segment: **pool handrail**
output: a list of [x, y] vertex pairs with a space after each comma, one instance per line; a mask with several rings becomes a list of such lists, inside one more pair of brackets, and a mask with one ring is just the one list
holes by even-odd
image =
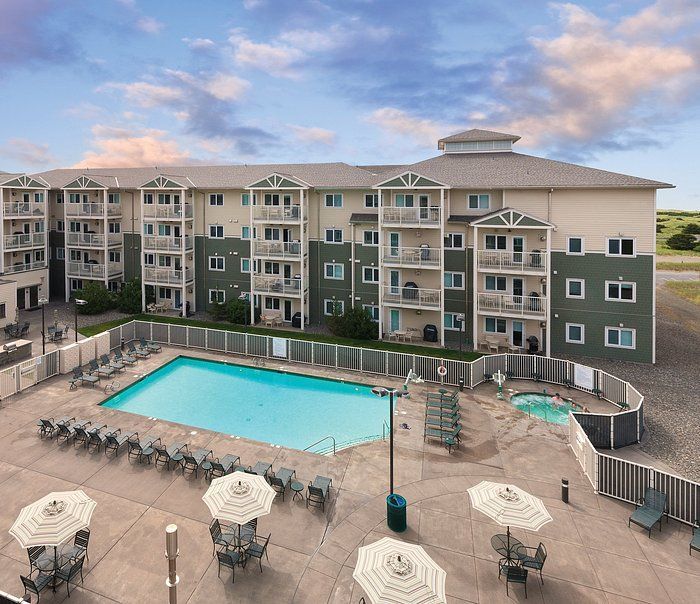
[[333, 446], [333, 455], [337, 454], [336, 453], [336, 440], [334, 436], [330, 435], [328, 435], [317, 441], [313, 443], [307, 447], [303, 449], [303, 451], [307, 451], [313, 447], [329, 439], [332, 440]]

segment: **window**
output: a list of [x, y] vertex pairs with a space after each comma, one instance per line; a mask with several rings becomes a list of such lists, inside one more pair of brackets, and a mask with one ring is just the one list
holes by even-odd
[[344, 265], [339, 263], [324, 263], [324, 273], [326, 279], [340, 280], [344, 279]]
[[567, 237], [567, 249], [566, 251], [567, 255], [585, 255], [584, 241], [583, 237], [574, 236], [576, 237]]
[[56, 260], [65, 260], [65, 248], [61, 247], [57, 247], [59, 248], [56, 248]]
[[506, 250], [507, 246], [507, 237], [504, 235], [499, 235], [487, 234], [485, 237], [485, 250]]
[[636, 330], [634, 329], [613, 327], [605, 327], [605, 345], [608, 347], [612, 347], [632, 349], [636, 348]]
[[[244, 206], [249, 206], [250, 204], [250, 194], [248, 193], [242, 193], [241, 196], [241, 205]], [[256, 196], [257, 195], [253, 194], [253, 205], [256, 205]]]
[[379, 245], [379, 231], [365, 230], [363, 233], [363, 245], [368, 246], [375, 246]]
[[333, 299], [324, 299], [324, 315], [328, 316], [332, 316], [336, 314], [340, 315], [344, 313], [344, 301], [337, 300]]
[[209, 269], [213, 271], [225, 271], [225, 258], [221, 256], [209, 256]]
[[362, 272], [362, 279], [363, 283], [379, 283], [379, 268], [375, 267], [363, 267]]
[[108, 203], [113, 204], [119, 204], [121, 200], [120, 197], [120, 193], [109, 193], [108, 196]]
[[342, 229], [325, 229], [325, 242], [328, 243], [340, 244], [343, 243], [343, 233]]
[[446, 233], [444, 239], [444, 248], [460, 249], [464, 249], [464, 235], [460, 233]]
[[155, 255], [152, 253], [145, 253], [144, 256], [144, 264], [147, 266], [154, 266], [155, 264]]
[[158, 255], [158, 265], [162, 267], [171, 267], [172, 265], [172, 258], [171, 256], [163, 255]]
[[224, 206], [224, 193], [210, 193], [209, 196], [209, 206]]
[[343, 195], [339, 193], [332, 194], [325, 194], [325, 207], [334, 207], [339, 208], [343, 206]]
[[109, 233], [116, 234], [121, 233], [121, 223], [119, 222], [109, 222], [108, 227], [108, 229]]
[[110, 281], [108, 284], [108, 290], [114, 293], [118, 293], [120, 288], [120, 283], [117, 281]]
[[249, 273], [251, 272], [250, 267], [250, 259], [248, 258], [241, 258], [240, 261], [240, 269], [242, 273]]
[[0, 303], [0, 318], [4, 319], [5, 317], [6, 319], [6, 304], [4, 303]]
[[375, 323], [379, 321], [379, 307], [374, 305], [371, 305], [363, 304], [363, 309], [367, 310]]
[[83, 288], [83, 281], [80, 279], [71, 279], [70, 282], [70, 290], [73, 291], [79, 290]]
[[59, 232], [64, 232], [65, 230], [65, 224], [63, 220], [57, 220], [56, 225], [56, 230]]
[[69, 255], [71, 263], [72, 262], [80, 262], [82, 261], [83, 255], [82, 251], [80, 250], [71, 249]]
[[464, 273], [458, 272], [444, 272], [444, 287], [448, 289], [464, 289]]
[[250, 239], [250, 227], [248, 226], [242, 226], [241, 229], [241, 239]]
[[491, 333], [499, 333], [504, 334], [507, 332], [507, 328], [506, 319], [499, 318], [487, 317], [485, 320], [485, 331]]
[[264, 194], [264, 205], [270, 205], [277, 206], [281, 203], [280, 202], [279, 194], [273, 194], [268, 193]]
[[273, 275], [280, 275], [280, 263], [276, 262], [265, 261], [263, 270], [264, 274]]
[[154, 202], [154, 198], [152, 193], [144, 193], [144, 204], [148, 205], [152, 205]]
[[266, 297], [265, 300], [265, 309], [268, 310], [280, 310], [280, 302], [279, 298], [274, 298]]
[[487, 275], [485, 278], [485, 289], [488, 291], [507, 291], [507, 278], [503, 276], [495, 276]]
[[122, 262], [121, 261], [121, 252], [117, 251], [109, 251], [109, 262], [118, 263]]
[[209, 225], [209, 238], [216, 239], [224, 239], [224, 225]]
[[162, 299], [172, 299], [172, 289], [170, 288], [164, 287], [160, 287], [159, 290], [159, 297]]
[[64, 198], [62, 193], [57, 193], [56, 196], [56, 203], [59, 204], [63, 204], [64, 202]]
[[44, 193], [42, 192], [35, 192], [34, 195], [34, 201], [38, 203], [40, 203], [44, 201]]
[[223, 304], [225, 301], [225, 291], [223, 290], [209, 289], [209, 302], [213, 304]]
[[413, 194], [395, 194], [395, 207], [414, 207], [414, 198]]
[[378, 199], [378, 194], [373, 194], [369, 193], [364, 195], [365, 205], [366, 208], [377, 208], [379, 204]]
[[444, 329], [450, 330], [461, 331], [462, 327], [462, 322], [458, 319], [459, 315], [458, 313], [445, 313], [444, 318]]
[[608, 238], [607, 243], [607, 256], [636, 256], [635, 245], [635, 240], [632, 238], [621, 238]]
[[569, 298], [581, 299], [585, 299], [585, 280], [576, 278], [566, 278], [566, 297]]
[[22, 201], [26, 203], [29, 203], [30, 201], [30, 194], [28, 193], [22, 193]]
[[281, 233], [279, 228], [266, 227], [264, 230], [264, 234], [263, 236], [264, 240], [269, 241], [279, 241]]
[[566, 343], [585, 344], [585, 326], [581, 324], [566, 323]]
[[489, 209], [490, 205], [490, 194], [468, 194], [468, 209]]
[[632, 282], [622, 282], [606, 281], [605, 285], [606, 287], [605, 301], [611, 301], [636, 302], [636, 283]]

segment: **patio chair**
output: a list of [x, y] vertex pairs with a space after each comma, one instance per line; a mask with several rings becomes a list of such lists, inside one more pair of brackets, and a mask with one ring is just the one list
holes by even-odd
[[260, 572], [263, 573], [262, 564], [262, 558], [264, 554], [269, 564], [269, 557], [267, 552], [267, 548], [271, 536], [271, 532], [267, 537], [263, 538], [256, 534], [252, 543], [248, 547], [245, 552], [247, 557], [259, 558]]
[[112, 377], [116, 370], [108, 366], [106, 367], [100, 367], [95, 359], [91, 359], [88, 364], [90, 369], [89, 373], [92, 375], [96, 374], [100, 376], [108, 377]]
[[499, 562], [499, 581], [502, 574], [506, 576], [506, 581], [507, 597], [509, 594], [509, 590], [508, 585], [510, 582], [523, 584], [525, 591], [525, 597], [527, 600], [527, 582], [528, 570], [517, 565], [511, 564], [509, 560], [503, 557]]
[[217, 576], [220, 578], [221, 567], [224, 566], [231, 569], [232, 573], [232, 583], [235, 583], [235, 568], [240, 561], [241, 555], [239, 551], [225, 549], [227, 550], [217, 551], [216, 553], [218, 560], [218, 572]]
[[221, 477], [234, 471], [234, 469], [240, 461], [240, 457], [232, 454], [226, 454], [222, 459], [217, 458], [206, 460], [201, 464], [201, 468], [205, 470], [205, 478], [213, 479], [215, 477]]
[[22, 326], [19, 334], [18, 337], [22, 338], [28, 334], [30, 326], [30, 322], [25, 322]]
[[30, 574], [35, 568], [40, 571], [45, 572], [49, 572], [53, 570], [54, 566], [54, 558], [46, 552], [46, 546], [34, 546], [27, 549], [30, 566]]
[[46, 574], [40, 571], [36, 571], [36, 575], [32, 578], [32, 573], [28, 576], [19, 575], [25, 590], [25, 594], [35, 594], [37, 597], [37, 602], [40, 601], [40, 593], [53, 582], [53, 574]]
[[195, 477], [198, 477], [198, 471], [200, 467], [209, 455], [213, 455], [213, 450], [200, 449], [192, 453], [184, 453], [183, 458], [181, 463], [183, 476], [188, 469], [195, 474]]
[[56, 330], [51, 334], [50, 335], [50, 341], [55, 343], [56, 342], [60, 342], [63, 338], [63, 330]]
[[94, 450], [99, 452], [100, 448], [104, 445], [106, 445], [106, 434], [101, 433], [99, 429], [95, 429], [86, 431], [88, 435], [88, 439], [86, 443], [86, 447], [89, 452], [92, 446]]
[[184, 455], [179, 451], [188, 447], [184, 444], [177, 443], [168, 447], [161, 444], [157, 445], [153, 445], [155, 452], [155, 466], [158, 467], [159, 463], [167, 469], [170, 469], [170, 464], [174, 463], [179, 466], [183, 463]]
[[271, 470], [272, 464], [263, 461], [259, 461], [248, 471], [251, 473], [266, 477], [267, 477]]
[[693, 536], [690, 542], [689, 547], [689, 555], [693, 556], [692, 555], [692, 550], [700, 551], [700, 520], [696, 519], [692, 531]]
[[108, 367], [116, 371], [125, 371], [126, 367], [125, 367], [124, 363], [117, 361], [111, 360], [107, 354], [102, 354], [100, 357], [102, 367]]
[[80, 443], [87, 448], [88, 444], [90, 440], [90, 434], [86, 430], [84, 426], [77, 426], [77, 425], [73, 427], [75, 435], [74, 436], [74, 446]]
[[81, 367], [76, 367], [72, 369], [73, 378], [69, 380], [70, 389], [74, 389], [78, 384], [82, 385], [87, 382], [93, 386], [100, 381], [100, 377], [92, 375], [84, 374]]
[[306, 505], [307, 509], [311, 505], [315, 507], [321, 507], [322, 511], [325, 511], [325, 504], [329, 496], [329, 492], [332, 481], [332, 479], [318, 475], [314, 478], [314, 481], [309, 483], [306, 501]]
[[45, 436], [51, 438], [55, 435], [53, 434], [58, 430], [58, 426], [54, 422], [54, 418], [41, 418], [38, 422], [38, 431], [41, 439]]
[[666, 511], [666, 506], [667, 498], [666, 494], [650, 487], [646, 487], [644, 497], [639, 500], [635, 503], [636, 508], [632, 515], [628, 518], [628, 527], [633, 523], [643, 527], [648, 530], [649, 538], [651, 537], [651, 531], [654, 525], [658, 522], [660, 531], [662, 517], [666, 515], [668, 523], [668, 515]]
[[62, 439], [67, 443], [70, 440], [75, 437], [76, 434], [73, 426], [63, 424], [59, 424], [57, 428], [57, 442]]
[[66, 583], [68, 595], [70, 598], [70, 586], [71, 582], [76, 582], [79, 574], [81, 583], [83, 583], [83, 569], [84, 559], [80, 558], [76, 560], [71, 560], [61, 568], [56, 571], [55, 576], [58, 579], [62, 580]]
[[14, 326], [13, 324], [9, 324], [4, 327], [5, 339], [10, 339], [14, 337]]
[[224, 532], [221, 527], [220, 523], [218, 519], [214, 519], [209, 526], [210, 533], [213, 544], [213, 551], [212, 556], [215, 556], [217, 545], [227, 548], [235, 541], [235, 534], [228, 531]]
[[138, 358], [146, 358], [150, 357], [150, 353], [148, 350], [138, 349], [134, 345], [133, 341], [127, 343], [127, 350], [130, 356]]
[[162, 351], [162, 347], [158, 344], [152, 341], [147, 341], [142, 336], [139, 341], [140, 341], [141, 349], [145, 349], [151, 352], [155, 352], [157, 353]]
[[155, 451], [153, 446], [155, 442], [159, 442], [160, 438], [149, 440], [142, 444], [137, 440], [128, 440], [128, 460], [136, 458], [139, 463], [142, 463], [143, 459], [147, 460], [150, 465], [151, 459]]
[[286, 468], [281, 468], [269, 477], [270, 484], [277, 493], [282, 495], [282, 499], [284, 502], [286, 488], [290, 483], [292, 478], [297, 476], [295, 470]]
[[131, 438], [135, 436], [138, 437], [138, 432], [126, 432], [117, 434], [115, 433], [106, 434], [104, 445], [105, 455], [111, 451], [115, 453], [115, 456], [118, 456], [120, 447], [127, 444]]
[[64, 556], [75, 559], [85, 557], [89, 562], [89, 557], [87, 552], [90, 536], [90, 529], [88, 528], [78, 530], [75, 536], [73, 544], [68, 550], [61, 552]]
[[[544, 545], [541, 541], [536, 549], [535, 548], [524, 546], [520, 549], [521, 554], [520, 561], [522, 567], [534, 570], [539, 572], [542, 585], [543, 583], [542, 570], [547, 556], [547, 552]], [[532, 555], [528, 554], [529, 550], [535, 553]]]
[[130, 365], [134, 365], [137, 363], [137, 359], [128, 355], [124, 355], [121, 350], [117, 350], [114, 354], [114, 358], [116, 362], [122, 363]]

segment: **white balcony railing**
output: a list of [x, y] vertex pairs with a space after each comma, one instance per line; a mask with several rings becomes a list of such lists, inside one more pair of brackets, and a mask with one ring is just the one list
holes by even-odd
[[4, 272], [7, 274], [12, 273], [16, 273], [34, 270], [43, 269], [47, 268], [46, 261], [42, 260], [29, 263], [17, 263], [10, 265], [6, 265], [4, 268]]
[[253, 246], [254, 256], [294, 260], [299, 260], [301, 257], [301, 242], [287, 242], [260, 240], [255, 240]]
[[[101, 218], [105, 215], [105, 203], [71, 203], [69, 202], [64, 204], [66, 216], [75, 216]], [[107, 216], [113, 217], [122, 215], [121, 204], [109, 203], [106, 206], [106, 210]]]
[[440, 227], [441, 211], [440, 207], [383, 207], [381, 215], [383, 224], [390, 226], [413, 226], [415, 225], [429, 227]]
[[299, 296], [301, 293], [301, 278], [281, 278], [276, 276], [256, 275], [253, 278], [253, 290], [257, 293], [266, 293], [285, 296]]
[[254, 206], [253, 211], [253, 220], [261, 222], [281, 223], [298, 222], [304, 218], [304, 214], [300, 205], [282, 206]]
[[415, 308], [426, 308], [433, 309], [441, 307], [441, 290], [409, 287], [389, 286], [384, 285], [383, 288], [383, 300], [384, 304], [395, 306], [403, 306]]
[[193, 277], [191, 269], [182, 270], [166, 268], [162, 267], [146, 266], [143, 271], [144, 277], [144, 281], [147, 282], [162, 285], [183, 285], [183, 276], [186, 283], [190, 282]]
[[488, 293], [478, 293], [477, 298], [477, 308], [479, 313], [523, 317], [546, 318], [547, 301], [546, 297], [538, 296], [520, 296], [508, 294]]
[[46, 239], [46, 235], [42, 232], [37, 233], [17, 234], [4, 236], [4, 250], [14, 250], [23, 248], [42, 247], [45, 245]]
[[143, 204], [143, 214], [144, 218], [159, 219], [182, 219], [184, 210], [184, 217], [189, 220], [193, 215], [193, 209], [191, 204], [163, 204]]
[[434, 268], [439, 268], [441, 264], [441, 248], [419, 247], [403, 247], [383, 246], [382, 250], [383, 264], [388, 265]]
[[[103, 248], [105, 245], [105, 235], [103, 234], [70, 232], [66, 234], [66, 245], [71, 247], [94, 248]], [[122, 236], [118, 233], [109, 233], [106, 237], [107, 246], [122, 245]]]
[[143, 236], [143, 250], [179, 252], [183, 250], [183, 242], [184, 244], [184, 249], [189, 250], [193, 249], [193, 241], [191, 236], [184, 236], [184, 243], [182, 237], [158, 236]]
[[479, 250], [477, 253], [477, 266], [479, 270], [495, 272], [546, 274], [548, 269], [548, 256], [547, 252], [538, 251], [518, 252], [495, 250]]
[[46, 204], [42, 202], [6, 202], [4, 205], [4, 217], [44, 217], [46, 209]]
[[123, 273], [123, 265], [120, 263], [115, 263], [111, 262], [106, 265], [105, 264], [74, 262], [68, 262], [66, 270], [69, 277], [75, 277], [93, 279], [105, 279], [106, 276], [110, 277], [119, 275]]

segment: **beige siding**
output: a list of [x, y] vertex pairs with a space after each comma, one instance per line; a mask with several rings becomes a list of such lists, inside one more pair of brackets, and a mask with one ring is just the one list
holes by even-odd
[[[448, 192], [449, 198], [449, 213], [452, 215], [467, 215], [477, 217], [503, 208], [503, 191], [499, 189], [467, 190], [465, 189], [453, 189]], [[486, 194], [490, 195], [490, 202], [489, 209], [477, 210], [468, 208], [468, 194]]]
[[13, 281], [8, 281], [6, 282], [0, 282], [0, 305], [4, 305], [4, 317], [0, 315], [0, 327], [4, 327], [8, 324], [14, 321], [15, 310], [17, 303], [16, 289], [18, 285]]

